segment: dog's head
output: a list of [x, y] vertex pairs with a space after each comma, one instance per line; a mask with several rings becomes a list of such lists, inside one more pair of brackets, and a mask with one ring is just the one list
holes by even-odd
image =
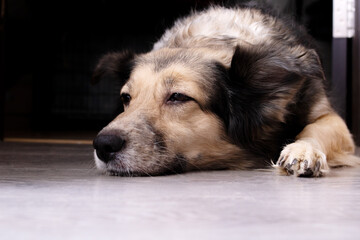
[[136, 56], [129, 52], [108, 54], [100, 60], [93, 77], [97, 79], [107, 74], [122, 81], [121, 95], [124, 111], [102, 130], [94, 140], [95, 156], [97, 167], [114, 174], [125, 175], [152, 175], [181, 172], [190, 169], [203, 168], [207, 165], [211, 165], [220, 158], [227, 160], [229, 155], [234, 156], [239, 148], [229, 142], [225, 133], [225, 127], [219, 115], [226, 116], [229, 109], [226, 91], [220, 83], [226, 73], [225, 68], [218, 63], [205, 58], [202, 54], [184, 50], [177, 50], [165, 49]]
[[[274, 109], [279, 108], [280, 101], [275, 101], [277, 97], [281, 99], [287, 94], [286, 89], [279, 93], [272, 93], [271, 99], [261, 98], [277, 84], [269, 81], [268, 86], [258, 86], [257, 80], [261, 78], [288, 78], [289, 72], [279, 67], [269, 66], [268, 61], [261, 61], [262, 56], [255, 57], [237, 48], [229, 69], [205, 52], [181, 49], [163, 49], [140, 55], [135, 55], [128, 52], [107, 54], [103, 57], [96, 68], [94, 74], [95, 82], [106, 75], [119, 79], [122, 86], [120, 94], [125, 110], [103, 129], [94, 140], [95, 156], [95, 161], [98, 168], [115, 175], [155, 175], [180, 172], [197, 169], [213, 169], [238, 168], [250, 166], [254, 163], [239, 158], [244, 158], [245, 154], [241, 146], [255, 141], [260, 127], [267, 118], [273, 121], [281, 120], [277, 113], [273, 113], [270, 108]], [[266, 112], [267, 116], [258, 116]], [[241, 91], [246, 88], [246, 92]], [[260, 87], [261, 92], [257, 91]]]

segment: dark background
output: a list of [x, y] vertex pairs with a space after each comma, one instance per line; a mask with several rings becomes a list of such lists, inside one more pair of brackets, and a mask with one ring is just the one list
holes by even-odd
[[[191, 9], [202, 9], [213, 3], [222, 3], [226, 1], [192, 0], [129, 1], [109, 0], [88, 1], [68, 0], [34, 1], [28, 0], [1, 0], [0, 41], [1, 45], [0, 86], [0, 130], [8, 137], [43, 136], [50, 132], [54, 135], [66, 132], [81, 136], [82, 131], [90, 133], [85, 137], [90, 137], [104, 126], [117, 114], [119, 89], [115, 82], [105, 81], [93, 86], [90, 83], [92, 71], [99, 57], [107, 52], [125, 49], [132, 49], [138, 52], [147, 52], [162, 34], [166, 28], [171, 26], [174, 20], [189, 13]], [[332, 1], [324, 0], [283, 1], [275, 0], [267, 0], [279, 12], [290, 14], [307, 27], [312, 35], [317, 41], [323, 57], [327, 77], [331, 80]]]

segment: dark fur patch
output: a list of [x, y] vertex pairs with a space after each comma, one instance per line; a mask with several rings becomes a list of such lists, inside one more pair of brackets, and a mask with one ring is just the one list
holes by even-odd
[[[217, 84], [216, 90], [212, 97], [211, 110], [223, 120], [229, 136], [235, 144], [252, 152], [270, 159], [276, 159], [283, 145], [293, 140], [308, 123], [308, 116], [312, 106], [317, 102], [319, 94], [315, 93], [323, 88], [323, 80], [319, 78], [319, 65], [315, 66], [315, 70], [311, 76], [302, 70], [296, 59], [284, 58], [278, 53], [270, 49], [259, 48], [254, 50], [237, 47], [232, 60], [231, 67], [228, 71], [221, 64], [216, 65], [216, 71]], [[288, 101], [284, 106], [279, 105], [279, 101]]]
[[227, 85], [228, 81], [228, 70], [220, 63], [215, 61], [208, 64], [211, 71], [211, 76], [207, 78], [213, 80], [212, 88], [212, 92], [210, 98], [210, 100], [205, 107], [204, 110], [209, 111], [215, 114], [222, 119], [225, 124], [225, 126], [227, 129], [230, 115], [230, 111], [229, 86]]
[[173, 162], [172, 166], [169, 166], [168, 174], [179, 174], [185, 172], [187, 163], [188, 160], [182, 155], [181, 154], [177, 154], [173, 160], [172, 162]]
[[92, 83], [95, 84], [100, 81], [104, 77], [109, 77], [120, 81], [122, 87], [124, 85], [129, 77], [134, 65], [134, 61], [135, 55], [133, 52], [127, 51], [123, 51], [125, 52], [121, 52], [111, 53], [107, 54], [100, 59], [94, 71], [92, 78]]

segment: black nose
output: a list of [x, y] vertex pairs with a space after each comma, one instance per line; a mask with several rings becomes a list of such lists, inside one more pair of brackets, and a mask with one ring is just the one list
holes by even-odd
[[106, 135], [100, 134], [95, 138], [93, 142], [93, 146], [99, 159], [106, 163], [113, 159], [115, 157], [115, 153], [121, 151], [124, 146], [125, 142], [124, 138], [120, 136], [116, 135]]

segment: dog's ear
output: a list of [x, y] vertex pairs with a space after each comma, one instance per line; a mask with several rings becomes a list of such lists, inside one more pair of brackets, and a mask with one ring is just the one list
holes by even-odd
[[263, 48], [249, 49], [237, 47], [234, 53], [228, 75], [229, 103], [230, 108], [227, 127], [228, 135], [236, 145], [259, 151], [268, 152], [272, 147], [271, 141], [276, 141], [275, 137], [273, 133], [279, 130], [284, 122], [288, 104], [294, 96], [295, 89], [301, 85], [301, 78], [290, 59], [284, 59], [278, 52], [273, 52], [267, 48]]
[[124, 52], [109, 53], [103, 56], [99, 61], [96, 67], [92, 76], [91, 83], [94, 84], [98, 83], [103, 77], [108, 77], [116, 79], [122, 82], [126, 81], [129, 77], [131, 73], [134, 63], [135, 54], [130, 51], [122, 51]]

